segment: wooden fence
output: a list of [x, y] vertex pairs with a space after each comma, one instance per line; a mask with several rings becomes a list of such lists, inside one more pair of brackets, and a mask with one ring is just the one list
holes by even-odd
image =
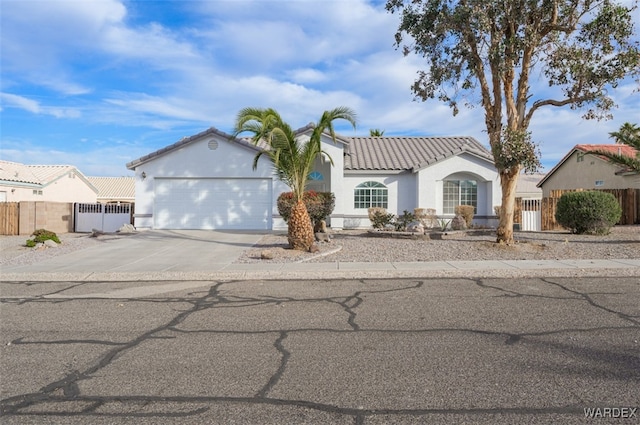
[[[618, 201], [622, 209], [621, 220], [616, 224], [623, 225], [627, 225], [640, 224], [640, 189], [628, 188], [630, 189], [595, 189], [600, 191], [613, 194]], [[541, 210], [542, 230], [559, 230], [564, 229], [555, 221], [555, 215], [557, 203], [562, 194], [578, 190], [554, 190], [550, 192], [550, 197], [542, 198]]]
[[19, 203], [15, 202], [2, 202], [0, 205], [0, 235], [19, 235]]

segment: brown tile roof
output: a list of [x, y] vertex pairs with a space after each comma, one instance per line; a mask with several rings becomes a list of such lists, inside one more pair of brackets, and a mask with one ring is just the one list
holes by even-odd
[[345, 170], [366, 170], [415, 171], [433, 164], [441, 160], [466, 152], [492, 162], [493, 158], [490, 152], [476, 140], [471, 137], [351, 137], [346, 138], [349, 142], [348, 154], [345, 158]]
[[133, 200], [135, 197], [135, 182], [134, 177], [86, 177], [94, 187], [98, 189], [98, 199], [120, 200], [118, 199], [127, 200]]
[[599, 150], [608, 152], [612, 154], [618, 154], [635, 158], [638, 153], [638, 151], [632, 147], [627, 145], [621, 144], [579, 144], [575, 146], [575, 149], [585, 152], [595, 151]]

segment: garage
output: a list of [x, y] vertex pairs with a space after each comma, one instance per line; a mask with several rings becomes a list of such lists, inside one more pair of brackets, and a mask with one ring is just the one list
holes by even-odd
[[263, 178], [165, 178], [155, 177], [154, 182], [154, 202], [153, 227], [157, 229], [198, 229], [221, 230], [231, 229], [242, 230], [270, 230], [272, 225], [272, 180]]

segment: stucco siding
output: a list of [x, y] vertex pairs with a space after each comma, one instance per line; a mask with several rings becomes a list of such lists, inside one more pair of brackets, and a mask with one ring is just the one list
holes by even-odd
[[583, 155], [581, 161], [578, 161], [579, 154], [576, 150], [549, 176], [542, 185], [543, 197], [549, 197], [552, 190], [558, 190], [581, 189], [587, 190], [594, 189], [615, 189], [640, 188], [640, 176], [622, 176], [614, 174], [621, 168], [593, 155]]
[[449, 158], [419, 171], [418, 180], [418, 203], [421, 208], [435, 208], [438, 215], [443, 215], [443, 181], [448, 179], [457, 180], [476, 180], [478, 184], [478, 202], [476, 216], [490, 216], [494, 215], [493, 206], [501, 204], [501, 190], [497, 173], [495, 169], [491, 164], [472, 155], [465, 154]]
[[75, 174], [69, 175], [66, 174], [58, 179], [44, 186], [38, 186], [34, 185], [28, 187], [16, 185], [4, 185], [0, 186], [0, 191], [4, 191], [7, 193], [6, 198], [7, 202], [31, 201], [35, 202], [88, 203], [97, 203], [97, 193], [79, 176]]
[[[135, 170], [136, 203], [135, 226], [141, 228], [153, 228], [155, 177], [210, 178], [264, 178], [273, 179], [273, 169], [269, 161], [265, 156], [259, 160], [257, 169], [253, 170], [254, 151], [218, 136], [208, 136], [184, 146], [166, 155], [161, 155], [137, 166]], [[273, 200], [272, 213], [277, 216], [277, 208], [275, 200], [280, 193], [287, 190], [286, 186], [274, 179], [273, 186]], [[218, 145], [212, 150], [208, 143], [213, 140]]]

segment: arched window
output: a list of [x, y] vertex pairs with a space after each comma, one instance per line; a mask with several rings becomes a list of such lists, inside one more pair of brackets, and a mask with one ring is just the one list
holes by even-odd
[[381, 183], [373, 181], [368, 181], [358, 185], [354, 191], [354, 208], [359, 209], [366, 209], [372, 207], [380, 207], [387, 208], [388, 204], [388, 190], [386, 186]]
[[474, 206], [474, 211], [477, 211], [477, 182], [474, 180], [445, 180], [443, 186], [443, 214], [455, 214], [455, 207], [459, 205], [470, 205]]

